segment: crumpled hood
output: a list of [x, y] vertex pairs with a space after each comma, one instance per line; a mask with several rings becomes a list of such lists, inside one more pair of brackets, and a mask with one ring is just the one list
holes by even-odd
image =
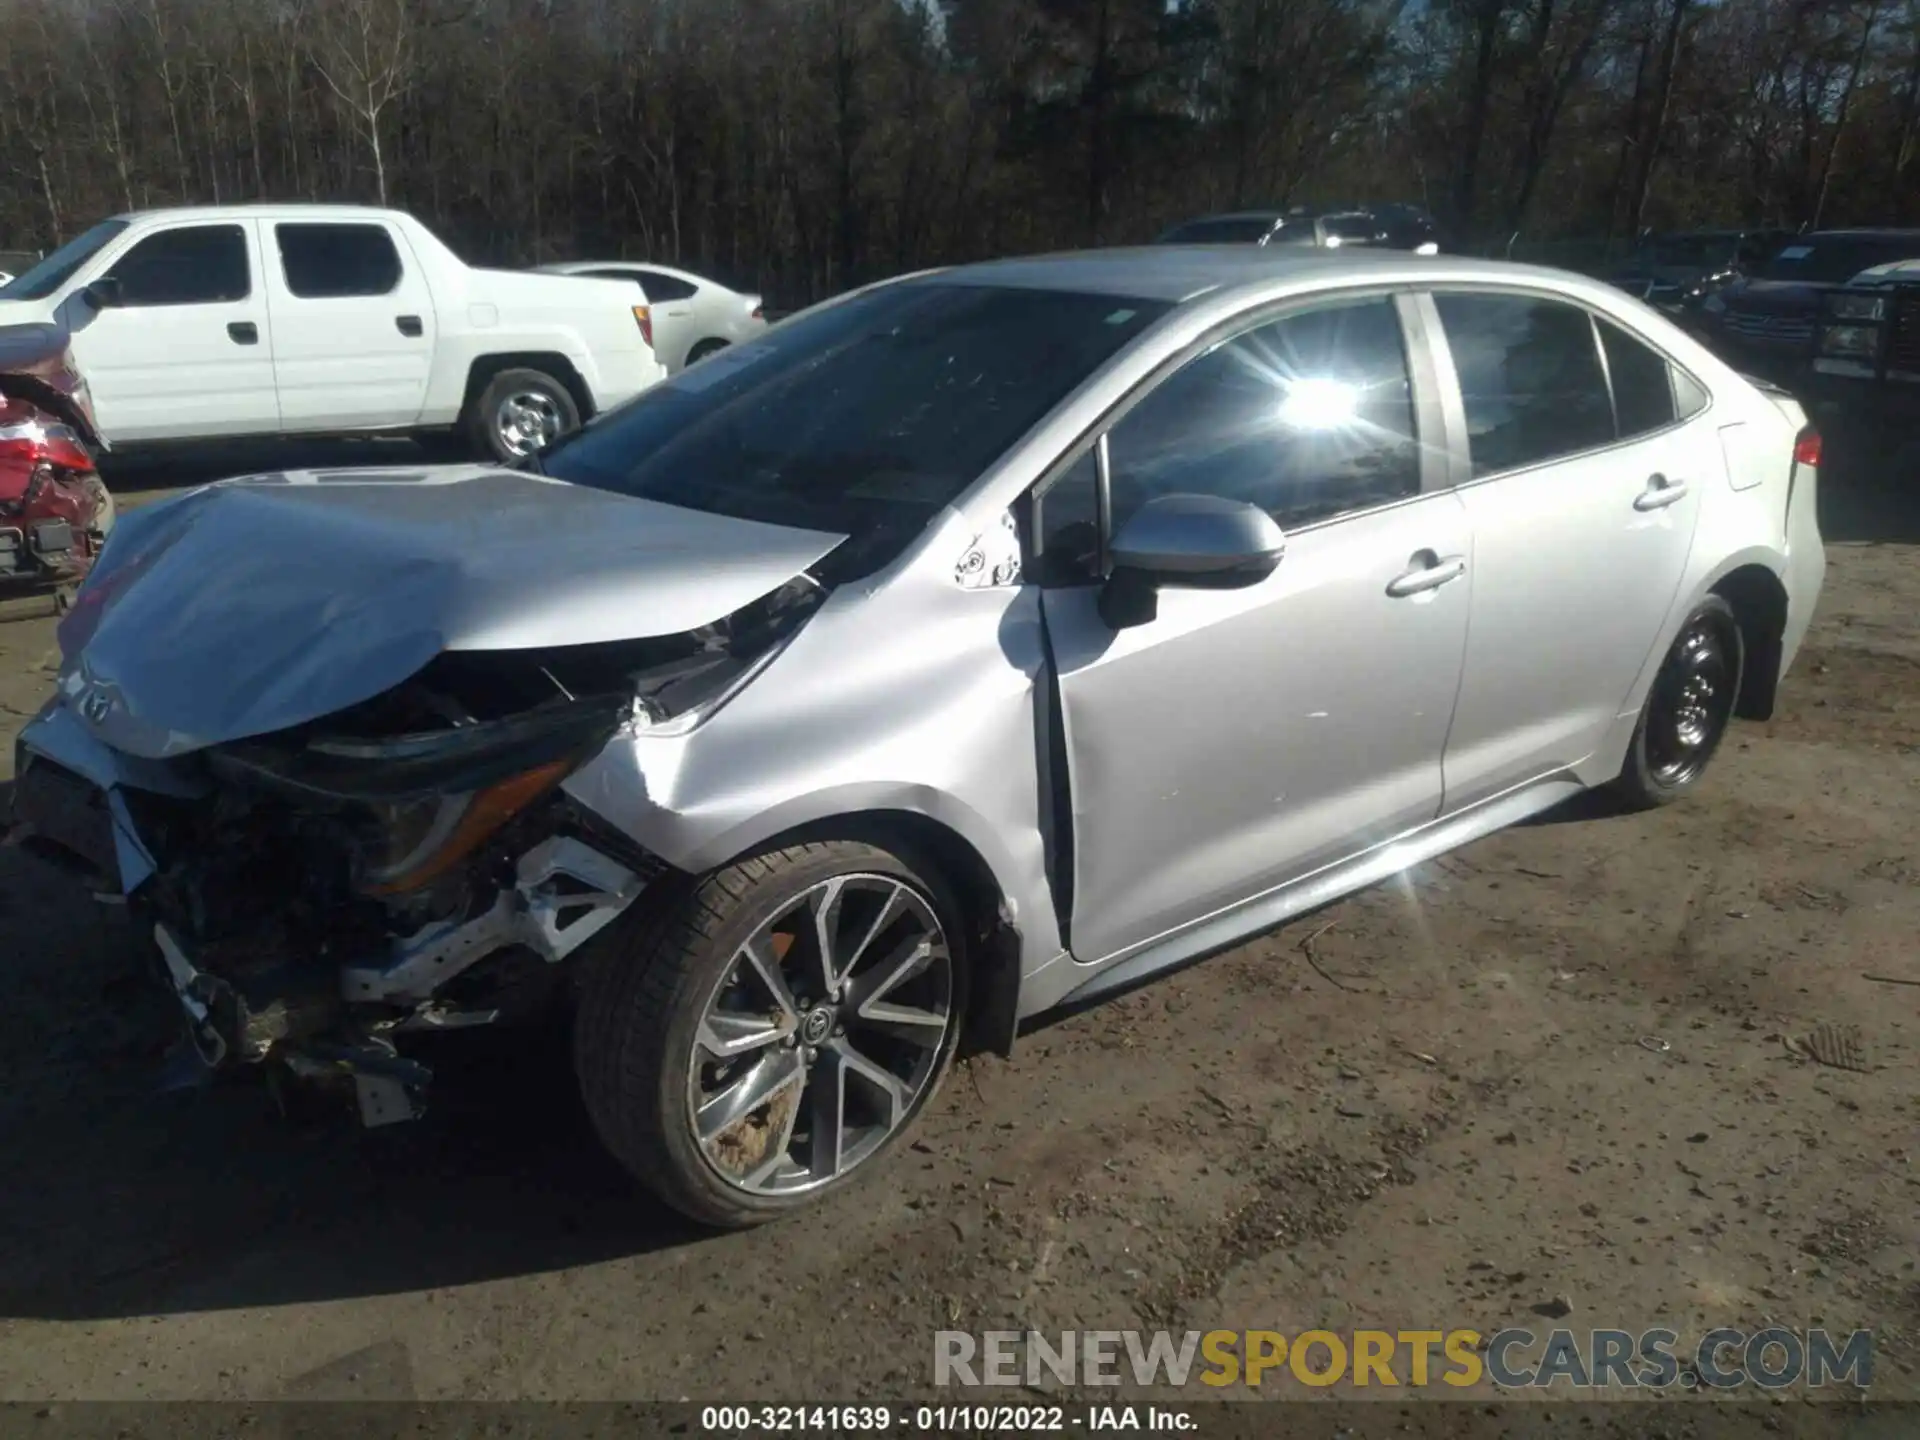
[[846, 537], [681, 509], [495, 467], [293, 472], [225, 481], [125, 514], [58, 632], [64, 659], [60, 687], [67, 703], [104, 742], [132, 755], [158, 758], [287, 728], [367, 700], [404, 681], [442, 651], [509, 650], [667, 636], [715, 622], [775, 589], [826, 555]]

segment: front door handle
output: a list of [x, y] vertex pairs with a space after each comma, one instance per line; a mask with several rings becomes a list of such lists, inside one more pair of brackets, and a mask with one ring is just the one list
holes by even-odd
[[234, 342], [245, 345], [257, 344], [259, 337], [257, 325], [251, 322], [232, 322], [227, 325], [227, 333]]
[[1461, 556], [1441, 557], [1431, 550], [1422, 550], [1410, 558], [1410, 568], [1387, 585], [1386, 592], [1392, 598], [1402, 598], [1434, 590], [1464, 575], [1466, 568], [1465, 558]]
[[1673, 504], [1684, 497], [1688, 490], [1686, 482], [1670, 480], [1662, 474], [1656, 473], [1649, 477], [1646, 488], [1632, 501], [1635, 509], [1644, 512], [1656, 510]]
[[395, 322], [400, 334], [410, 337], [419, 337], [423, 332], [423, 326], [421, 318], [416, 315], [401, 315], [396, 317]]

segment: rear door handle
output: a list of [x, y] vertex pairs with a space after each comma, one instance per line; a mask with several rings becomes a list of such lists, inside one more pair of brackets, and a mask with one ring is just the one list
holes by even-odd
[[1402, 598], [1434, 590], [1464, 575], [1466, 568], [1465, 558], [1461, 556], [1440, 557], [1432, 550], [1423, 550], [1410, 558], [1410, 568], [1387, 585], [1386, 592], [1392, 598]]
[[231, 322], [226, 327], [230, 338], [237, 343], [247, 345], [257, 344], [259, 337], [257, 325], [251, 322]]
[[1688, 490], [1686, 482], [1669, 480], [1664, 474], [1656, 473], [1649, 477], [1646, 489], [1633, 500], [1634, 509], [1644, 512], [1656, 510], [1673, 504], [1684, 497]]
[[423, 332], [423, 326], [421, 318], [416, 315], [401, 315], [396, 317], [395, 322], [400, 334], [411, 337], [419, 337]]

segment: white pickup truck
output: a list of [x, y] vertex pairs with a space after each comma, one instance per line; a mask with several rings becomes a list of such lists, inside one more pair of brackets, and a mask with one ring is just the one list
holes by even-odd
[[101, 432], [113, 446], [250, 436], [391, 433], [454, 438], [484, 457], [513, 460], [655, 383], [665, 374], [644, 334], [647, 312], [631, 284], [468, 267], [421, 223], [404, 213], [362, 207], [264, 204], [155, 210], [103, 220], [0, 288], [0, 324], [54, 322], [69, 331], [74, 358], [89, 387]]

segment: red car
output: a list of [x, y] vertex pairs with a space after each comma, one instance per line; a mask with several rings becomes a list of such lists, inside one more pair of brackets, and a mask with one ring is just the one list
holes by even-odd
[[65, 331], [51, 324], [0, 326], [0, 589], [52, 587], [62, 601], [88, 570], [112, 528], [115, 502], [97, 474], [95, 455], [107, 449], [95, 426], [84, 380], [73, 365]]

